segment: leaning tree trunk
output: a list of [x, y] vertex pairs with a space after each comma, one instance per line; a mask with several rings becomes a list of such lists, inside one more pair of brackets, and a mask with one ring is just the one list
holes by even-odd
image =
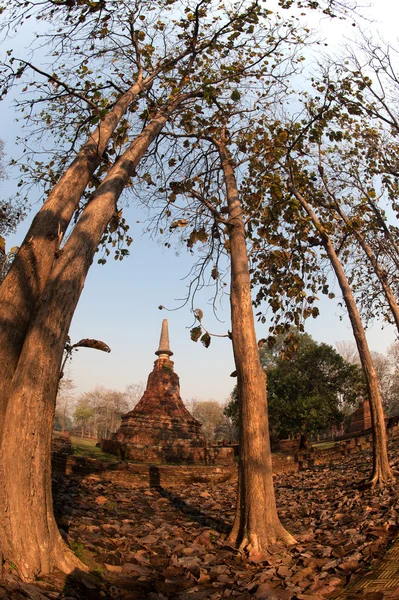
[[386, 272], [380, 265], [372, 249], [367, 242], [364, 235], [361, 232], [351, 225], [349, 220], [339, 206], [335, 206], [337, 212], [348, 228], [355, 236], [361, 248], [362, 248], [371, 264], [376, 275], [380, 283], [389, 307], [393, 316], [398, 333], [399, 335], [399, 307], [394, 295], [391, 287], [389, 284]]
[[229, 214], [228, 226], [229, 230], [231, 269], [231, 283], [230, 294], [233, 350], [237, 373], [237, 378], [240, 420], [240, 441], [239, 484], [238, 497], [235, 521], [228, 540], [253, 557], [265, 556], [269, 546], [279, 540], [289, 544], [295, 542], [294, 538], [284, 529], [278, 517], [273, 484], [272, 460], [268, 426], [266, 387], [266, 377], [260, 362], [253, 316], [248, 258], [245, 235], [245, 230], [232, 161], [225, 144], [221, 142], [215, 142], [218, 147], [224, 174]]
[[377, 485], [381, 486], [393, 480], [394, 476], [389, 463], [387, 448], [387, 440], [384, 414], [378, 380], [368, 345], [365, 333], [357, 306], [345, 273], [333, 246], [330, 238], [318, 218], [302, 195], [295, 187], [291, 172], [291, 190], [309, 216], [314, 226], [319, 233], [324, 247], [336, 275], [348, 313], [357, 346], [366, 383], [371, 412], [373, 443], [373, 465], [369, 483], [373, 486]]
[[0, 362], [0, 436], [2, 417], [5, 408], [3, 404], [7, 394], [7, 388], [13, 376], [24, 340], [25, 335], [39, 298], [45, 286], [61, 241], [90, 179], [102, 160], [102, 156], [115, 129], [131, 103], [148, 83], [140, 80], [121, 96], [112, 109], [107, 114], [86, 142], [54, 188], [35, 217], [5, 279], [0, 287], [0, 346], [2, 350], [2, 358]]
[[25, 580], [30, 580], [55, 568], [71, 573], [80, 563], [67, 547], [60, 536], [53, 516], [51, 486], [51, 435], [59, 373], [67, 333], [90, 266], [103, 233], [116, 208], [116, 202], [140, 160], [165, 123], [170, 113], [179, 102], [175, 101], [168, 109], [154, 118], [120, 158], [99, 187], [86, 207], [52, 270], [25, 339], [13, 380], [5, 414], [4, 433], [0, 448], [0, 546], [4, 558], [16, 564], [20, 575]]

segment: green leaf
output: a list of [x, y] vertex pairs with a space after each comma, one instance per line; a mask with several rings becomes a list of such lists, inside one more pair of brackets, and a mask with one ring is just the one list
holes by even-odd
[[231, 99], [235, 102], [239, 101], [241, 97], [241, 94], [237, 91], [239, 90], [234, 90], [231, 95]]

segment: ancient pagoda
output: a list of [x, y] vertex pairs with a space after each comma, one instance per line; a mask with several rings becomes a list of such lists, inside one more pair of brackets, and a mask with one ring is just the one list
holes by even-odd
[[155, 353], [158, 357], [148, 378], [145, 393], [134, 409], [122, 417], [122, 424], [111, 440], [101, 440], [101, 446], [103, 450], [119, 455], [122, 459], [140, 462], [165, 463], [196, 463], [221, 462], [231, 462], [231, 448], [209, 447], [201, 430], [202, 424], [191, 415], [181, 400], [179, 378], [174, 371], [174, 364], [170, 358], [173, 354], [170, 348], [168, 328], [168, 320], [163, 319], [159, 347]]

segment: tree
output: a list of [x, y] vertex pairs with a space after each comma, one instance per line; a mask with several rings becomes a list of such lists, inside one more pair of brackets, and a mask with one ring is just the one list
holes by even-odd
[[127, 386], [124, 392], [124, 395], [127, 400], [128, 404], [128, 410], [132, 410], [137, 404], [142, 397], [144, 393], [146, 388], [146, 384], [140, 381], [136, 383], [132, 383]]
[[[252, 51], [253, 27], [270, 16], [256, 4], [236, 8], [218, 6], [217, 12], [211, 0], [201, 1], [191, 9], [178, 1], [115, 4], [59, 1], [55, 12], [52, 0], [41, 2], [12, 0], [3, 12], [8, 25], [22, 26], [32, 14], [54, 26], [51, 69], [48, 73], [39, 65], [14, 56], [3, 68], [3, 91], [20, 81], [34, 94], [28, 101], [32, 125], [39, 124], [37, 135], [48, 134], [52, 142], [54, 163], [33, 165], [32, 176], [43, 180], [50, 193], [37, 215], [0, 289], [0, 344], [4, 351], [0, 365], [0, 412], [1, 418], [0, 505], [2, 517], [0, 540], [3, 556], [17, 565], [21, 578], [28, 580], [56, 568], [69, 572], [83, 566], [66, 546], [57, 529], [51, 508], [50, 438], [61, 361], [70, 323], [95, 253], [103, 241], [116, 245], [125, 238], [126, 224], [117, 203], [125, 188], [130, 186], [151, 146], [169, 121], [190, 123], [193, 114], [202, 115], [217, 94], [230, 96], [240, 83], [244, 91], [246, 76], [255, 77], [262, 50]], [[144, 166], [139, 176], [151, 186], [151, 176]], [[58, 131], [60, 138], [60, 153], [54, 150]], [[116, 256], [121, 259], [126, 252], [117, 248]], [[76, 157], [66, 166], [74, 152]]]
[[339, 223], [342, 236], [341, 259], [350, 273], [349, 279], [361, 313], [367, 321], [378, 316], [389, 322], [394, 322], [399, 332], [398, 283], [397, 273], [399, 264], [399, 229], [397, 223], [398, 172], [397, 165], [398, 149], [397, 138], [399, 123], [396, 102], [399, 80], [394, 66], [397, 50], [379, 38], [377, 42], [370, 36], [363, 35], [354, 46], [346, 48], [341, 59], [325, 64], [321, 76], [315, 83], [315, 93], [309, 105], [315, 114], [320, 106], [320, 97], [329, 94], [329, 118], [320, 120], [317, 127], [320, 131], [313, 138], [313, 150], [307, 153], [308, 160], [317, 166], [313, 172], [323, 185], [326, 193], [323, 203], [324, 208], [335, 212], [334, 217]]
[[[25, 214], [24, 210], [22, 208], [21, 202], [12, 202], [2, 200], [0, 203], [0, 286], [8, 272], [18, 249], [17, 247], [13, 247], [9, 250], [6, 249], [6, 241], [5, 236], [9, 233], [15, 231], [17, 224], [21, 221]], [[0, 180], [5, 179], [6, 173], [4, 163], [4, 144], [2, 140], [0, 140]]]
[[70, 418], [72, 415], [72, 407], [75, 399], [74, 392], [76, 388], [71, 378], [65, 378], [60, 381], [56, 400], [55, 419], [60, 423], [62, 432], [66, 429], [68, 424], [71, 425]]
[[[371, 351], [373, 362], [378, 378], [385, 415], [389, 417], [399, 414], [398, 405], [399, 374], [397, 366], [398, 362], [398, 343], [396, 342], [389, 347], [386, 355], [375, 351]], [[341, 342], [336, 344], [339, 352], [344, 358], [348, 356], [351, 363], [361, 365], [355, 342]]]
[[194, 417], [202, 423], [202, 432], [209, 441], [214, 442], [221, 440], [230, 440], [235, 439], [235, 431], [229, 418], [224, 413], [224, 406], [215, 400], [201, 401], [193, 398], [188, 404], [189, 411]]
[[109, 438], [111, 434], [115, 432], [120, 425], [122, 415], [128, 411], [128, 401], [125, 394], [115, 390], [111, 390], [98, 386], [92, 390], [81, 395], [78, 401], [74, 416], [75, 421], [82, 423], [82, 418], [84, 417], [82, 427], [82, 437], [84, 427], [88, 435], [95, 438]]
[[[301, 442], [305, 448], [309, 434], [320, 432], [342, 421], [342, 406], [353, 405], [357, 398], [364, 393], [364, 383], [361, 371], [357, 366], [345, 362], [339, 354], [329, 345], [315, 342], [308, 334], [298, 334], [295, 349], [288, 354], [282, 353], [272, 361], [267, 361], [267, 388], [271, 437], [276, 441], [293, 434], [301, 433]], [[237, 394], [235, 390], [228, 408], [229, 414], [238, 420]], [[268, 353], [267, 348], [262, 356], [266, 357]]]
[[[204, 280], [206, 267], [212, 265], [210, 276], [220, 286], [220, 257], [227, 253], [230, 270], [231, 337], [237, 377], [240, 402], [240, 452], [239, 485], [236, 515], [229, 541], [251, 556], [264, 556], [268, 548], [278, 540], [289, 544], [294, 540], [279, 521], [274, 494], [267, 410], [265, 376], [260, 363], [254, 324], [251, 294], [251, 274], [247, 242], [251, 241], [253, 232], [259, 222], [259, 207], [262, 201], [261, 186], [257, 186], [257, 194], [243, 193], [243, 171], [250, 157], [255, 161], [261, 149], [254, 139], [253, 129], [261, 129], [271, 116], [266, 109], [286, 93], [287, 70], [295, 73], [295, 53], [291, 52], [287, 60], [281, 48], [282, 37], [277, 35], [264, 55], [272, 59], [272, 66], [258, 62], [257, 78], [251, 81], [253, 97], [257, 97], [253, 107], [242, 101], [241, 89], [232, 90], [231, 96], [223, 95], [209, 99], [210, 110], [206, 118], [193, 114], [189, 122], [180, 121], [180, 127], [169, 134], [176, 142], [173, 154], [160, 153], [159, 161], [168, 159], [170, 170], [165, 169], [158, 192], [165, 195], [162, 218], [156, 218], [156, 226], [164, 231], [164, 221], [169, 231], [184, 229], [183, 239], [191, 250], [196, 243], [205, 244], [204, 252], [205, 258], [197, 264], [196, 275], [190, 289], [196, 289]], [[193, 341], [201, 340], [206, 347], [212, 338], [202, 325], [202, 311], [196, 309], [195, 313], [200, 324], [191, 330]], [[289, 29], [291, 48], [301, 43], [295, 31]], [[276, 52], [276, 42], [281, 52]]]
[[306, 448], [309, 434], [320, 432], [340, 423], [343, 417], [341, 410], [344, 404], [352, 405], [364, 391], [364, 383], [361, 370], [357, 366], [346, 363], [330, 345], [317, 343], [305, 334], [299, 338], [297, 351], [291, 359], [280, 360], [276, 366], [268, 372], [268, 389], [270, 420], [279, 438], [297, 433], [301, 434], [301, 446]]
[[303, 195], [296, 186], [294, 172], [290, 166], [289, 172], [291, 191], [309, 217], [317, 233], [320, 237], [320, 241], [332, 265], [340, 287], [351, 324], [354, 336], [358, 349], [364, 375], [371, 410], [373, 439], [373, 467], [369, 482], [373, 486], [378, 485], [382, 486], [393, 480], [394, 476], [389, 464], [387, 449], [387, 442], [384, 415], [381, 396], [377, 377], [361, 320], [350, 286], [328, 232], [319, 219], [316, 214]]
[[93, 409], [89, 406], [87, 401], [83, 400], [79, 400], [76, 406], [74, 413], [74, 420], [80, 423], [81, 429], [81, 437], [84, 437], [85, 426], [93, 417], [94, 413]]
[[[372, 361], [359, 311], [342, 262], [339, 257], [343, 245], [338, 243], [341, 231], [332, 213], [326, 210], [328, 193], [321, 187], [313, 164], [311, 147], [321, 139], [325, 122], [336, 115], [328, 110], [332, 100], [327, 92], [322, 102], [318, 103], [308, 120], [293, 123], [288, 117], [285, 122], [278, 120], [259, 130], [259, 145], [263, 139], [263, 162], [259, 156], [253, 159], [249, 176], [251, 180], [261, 179], [264, 183], [262, 225], [258, 230], [258, 251], [253, 259], [254, 283], [260, 284], [257, 296], [259, 303], [271, 291], [272, 299], [270, 304], [274, 312], [303, 329], [301, 318], [317, 317], [319, 310], [314, 304], [319, 290], [331, 296], [323, 267], [327, 258], [337, 279], [349, 317], [361, 360], [370, 402], [373, 427], [373, 467], [369, 483], [373, 485], [383, 485], [393, 480], [393, 475], [388, 459], [384, 416], [377, 376]], [[283, 321], [272, 327], [272, 331], [282, 331], [291, 324]], [[270, 270], [272, 260], [277, 267]], [[283, 215], [283, 224], [276, 215]], [[274, 178], [270, 184], [270, 171]], [[267, 169], [263, 166], [267, 160]], [[310, 261], [305, 260], [310, 255]]]
[[[249, 261], [246, 239], [247, 233], [236, 175], [236, 164], [230, 151], [235, 137], [228, 131], [226, 121], [228, 113], [221, 110], [218, 103], [216, 114], [210, 127], [206, 126], [202, 136], [194, 134], [197, 144], [204, 144], [203, 159], [196, 157], [196, 172], [189, 169], [190, 181], [185, 175], [183, 184], [173, 183], [173, 193], [198, 201], [204, 214], [208, 216], [207, 228], [210, 234], [205, 231], [204, 221], [194, 223], [193, 229], [187, 239], [189, 247], [199, 240], [206, 241], [209, 235], [211, 247], [215, 244], [228, 249], [230, 272], [231, 337], [238, 384], [240, 419], [239, 443], [240, 447], [239, 482], [236, 515], [229, 541], [254, 558], [264, 556], [270, 546], [279, 540], [286, 544], [293, 542], [293, 538], [284, 528], [278, 518], [272, 478], [272, 463], [269, 437], [265, 377], [259, 358], [252, 306]], [[201, 325], [191, 331], [193, 339], [200, 339]], [[210, 337], [206, 331], [202, 338], [204, 345], [209, 345]], [[202, 178], [197, 175], [197, 169], [203, 168], [206, 175]], [[213, 278], [219, 279], [217, 265], [213, 270]], [[196, 310], [197, 319], [202, 322], [202, 311]], [[212, 252], [207, 255], [207, 262], [215, 259]], [[212, 164], [212, 169], [207, 168], [207, 163]], [[236, 109], [230, 109], [234, 116]], [[220, 120], [223, 124], [214, 126]], [[214, 178], [218, 172], [220, 179]], [[184, 214], [189, 213], [186, 206]], [[225, 229], [218, 233], [221, 226]]]

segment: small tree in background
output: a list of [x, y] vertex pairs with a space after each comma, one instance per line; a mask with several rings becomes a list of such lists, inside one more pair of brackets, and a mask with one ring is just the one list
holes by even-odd
[[202, 432], [209, 441], [214, 442], [221, 440], [233, 440], [237, 439], [238, 432], [230, 418], [226, 415], [224, 411], [226, 404], [221, 404], [215, 400], [199, 400], [195, 398], [186, 403], [192, 415], [202, 423]]
[[81, 399], [78, 403], [75, 409], [74, 414], [74, 420], [80, 425], [81, 429], [81, 436], [83, 439], [85, 431], [85, 427], [88, 423], [93, 417], [94, 413], [93, 409], [89, 406], [88, 402]]
[[122, 415], [128, 411], [129, 407], [128, 399], [124, 393], [116, 390], [110, 390], [100, 386], [82, 394], [78, 401], [74, 416], [75, 421], [82, 424], [82, 418], [87, 434], [94, 438], [109, 438], [111, 434], [115, 432], [120, 425]]
[[[276, 354], [276, 349], [261, 349], [260, 354], [262, 363], [267, 373], [267, 386], [271, 437], [274, 442], [293, 434], [301, 434], [301, 446], [306, 447], [308, 434], [322, 431], [335, 424], [339, 424], [343, 418], [342, 406], [353, 405], [358, 397], [364, 393], [364, 383], [361, 371], [358, 366], [346, 362], [333, 347], [323, 343], [319, 344], [307, 334], [297, 335], [296, 348], [284, 354], [284, 336], [279, 336], [278, 345], [281, 354]], [[225, 409], [225, 414], [237, 423], [238, 419], [238, 408], [237, 387], [232, 393], [230, 402]]]
[[128, 405], [128, 410], [133, 410], [142, 397], [144, 393], [146, 388], [146, 384], [141, 381], [140, 382], [132, 383], [125, 387], [124, 395], [127, 401]]
[[74, 391], [76, 388], [71, 378], [63, 378], [60, 382], [56, 402], [56, 407], [54, 423], [54, 429], [60, 428], [62, 432], [72, 427], [72, 410], [75, 399]]

